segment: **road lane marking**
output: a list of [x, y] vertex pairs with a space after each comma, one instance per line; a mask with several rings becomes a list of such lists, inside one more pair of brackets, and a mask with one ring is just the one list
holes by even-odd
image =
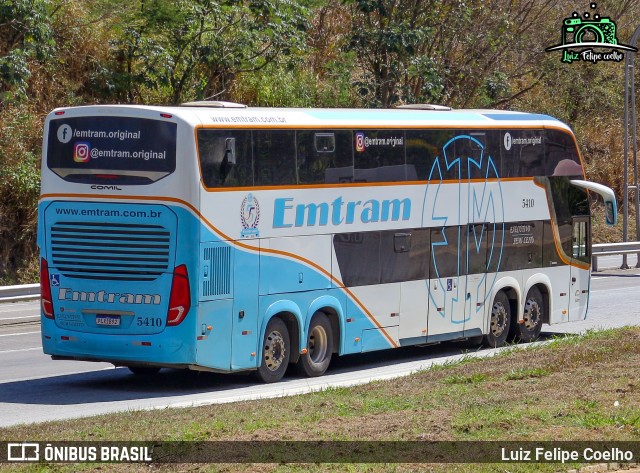
[[594, 289], [590, 290], [590, 293], [599, 292], [615, 292], [632, 290], [637, 292], [639, 288], [637, 287], [639, 286], [631, 286], [627, 287], [622, 287], [618, 288], [614, 287], [612, 288], [598, 289]]
[[[0, 385], [19, 382], [29, 381], [52, 378], [53, 377], [67, 376], [71, 376], [102, 371], [111, 370], [120, 370], [123, 368], [117, 368], [113, 366], [98, 368], [81, 370], [79, 371], [73, 370], [66, 372], [61, 372], [53, 374], [47, 374], [39, 375], [28, 377], [8, 379], [4, 380], [0, 380]], [[9, 426], [2, 424], [0, 419], [0, 426]]]
[[16, 333], [4, 334], [0, 334], [0, 337], [17, 336], [24, 335], [39, 334], [42, 332], [38, 331], [34, 331], [36, 332], [28, 332]]
[[42, 346], [38, 347], [32, 348], [19, 349], [11, 350], [0, 351], [0, 355], [2, 354], [9, 353], [24, 352], [29, 351], [42, 350]]
[[38, 314], [41, 312], [38, 306], [34, 307], [21, 306], [23, 307], [17, 307], [9, 309], [7, 308], [1, 308], [0, 306], [0, 314], [10, 313], [12, 312], [29, 311], [33, 311]]

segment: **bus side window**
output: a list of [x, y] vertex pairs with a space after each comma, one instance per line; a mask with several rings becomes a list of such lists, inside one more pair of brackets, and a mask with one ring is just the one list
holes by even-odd
[[500, 131], [496, 130], [488, 130], [486, 133], [486, 140], [485, 159], [490, 157], [490, 164], [493, 168], [489, 170], [489, 177], [496, 177], [500, 178], [509, 176], [505, 176], [504, 163], [502, 156], [502, 148], [504, 147]]
[[557, 130], [545, 130], [546, 176], [583, 176], [583, 172], [576, 146], [572, 138], [568, 133]]
[[264, 185], [292, 185], [297, 183], [296, 168], [295, 141], [295, 132], [287, 130], [259, 130], [253, 132], [253, 143], [254, 171], [255, 185], [259, 186]]
[[342, 130], [333, 131], [329, 130], [316, 131], [312, 130], [301, 130], [296, 132], [297, 170], [299, 184], [349, 183], [353, 181], [353, 156], [351, 150], [351, 132]]
[[198, 129], [198, 149], [203, 180], [206, 187], [212, 188], [217, 187], [241, 187], [253, 185], [253, 177], [251, 157], [251, 134], [247, 131], [233, 131]]
[[[441, 175], [432, 175], [434, 162], [438, 159], [443, 159], [443, 147], [453, 136], [453, 131], [444, 129], [445, 130], [406, 130], [406, 162], [408, 173], [414, 175], [414, 178], [408, 177], [407, 180], [419, 180], [440, 179]], [[446, 166], [442, 166], [446, 171]]]
[[344, 233], [334, 235], [334, 247], [342, 280], [346, 287], [350, 287], [377, 284], [381, 284], [381, 257], [380, 253], [382, 234], [384, 232], [375, 231], [370, 232]]
[[579, 220], [574, 220], [573, 225], [573, 250], [572, 257], [586, 262], [590, 262], [590, 248], [588, 230], [588, 222], [586, 218]]
[[354, 182], [391, 182], [411, 180], [417, 180], [414, 166], [405, 166], [405, 130], [363, 130], [355, 132], [354, 141]]

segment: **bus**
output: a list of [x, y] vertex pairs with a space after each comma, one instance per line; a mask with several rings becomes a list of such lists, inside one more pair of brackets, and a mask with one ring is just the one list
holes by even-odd
[[533, 341], [543, 325], [585, 319], [590, 282], [590, 191], [604, 198], [608, 224], [615, 224], [616, 200], [610, 188], [586, 180], [576, 141], [568, 125], [546, 115], [496, 110], [456, 110], [430, 105], [380, 109], [266, 109], [225, 102], [198, 102], [177, 106], [108, 105], [59, 108], [47, 115], [44, 131], [38, 241], [41, 256], [42, 338], [44, 352], [54, 359], [109, 362], [137, 373], [153, 374], [163, 367], [221, 372], [254, 371], [262, 382], [279, 381], [291, 364], [305, 376], [322, 376], [334, 356], [460, 339], [497, 348], [508, 341]]

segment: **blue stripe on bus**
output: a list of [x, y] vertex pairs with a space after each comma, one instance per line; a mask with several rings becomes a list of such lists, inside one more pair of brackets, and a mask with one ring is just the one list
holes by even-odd
[[482, 115], [490, 119], [500, 121], [509, 121], [513, 120], [524, 121], [537, 121], [542, 120], [559, 122], [558, 120], [550, 116], [542, 114], [524, 113], [484, 113]]
[[342, 121], [346, 120], [361, 121], [365, 122], [374, 120], [395, 121], [405, 122], [410, 121], [423, 122], [427, 119], [432, 119], [437, 118], [445, 122], [460, 122], [464, 121], [471, 122], [482, 120], [482, 115], [476, 113], [439, 111], [428, 111], [416, 110], [415, 113], [398, 113], [394, 110], [357, 110], [349, 111], [328, 109], [326, 110], [315, 110], [305, 111], [306, 114], [317, 119], [326, 120], [335, 120]]

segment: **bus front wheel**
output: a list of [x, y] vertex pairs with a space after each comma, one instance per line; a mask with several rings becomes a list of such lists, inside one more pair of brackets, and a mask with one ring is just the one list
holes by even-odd
[[326, 371], [330, 363], [332, 355], [333, 343], [331, 324], [327, 316], [321, 312], [316, 312], [311, 319], [307, 341], [307, 353], [301, 355], [297, 364], [298, 372], [303, 375], [311, 377], [315, 377], [323, 375]]
[[489, 331], [484, 337], [483, 341], [486, 346], [495, 348], [503, 346], [509, 334], [511, 319], [511, 308], [509, 299], [503, 291], [496, 294], [493, 302], [490, 317], [490, 322]]
[[261, 381], [268, 383], [279, 381], [284, 375], [288, 366], [290, 357], [290, 342], [288, 330], [284, 322], [278, 318], [272, 318], [269, 322], [266, 329], [262, 347], [262, 355], [261, 362], [256, 374]]
[[522, 321], [513, 327], [513, 338], [518, 341], [527, 342], [533, 341], [539, 337], [544, 319], [544, 301], [540, 290], [536, 287], [532, 287], [529, 291], [526, 297]]

